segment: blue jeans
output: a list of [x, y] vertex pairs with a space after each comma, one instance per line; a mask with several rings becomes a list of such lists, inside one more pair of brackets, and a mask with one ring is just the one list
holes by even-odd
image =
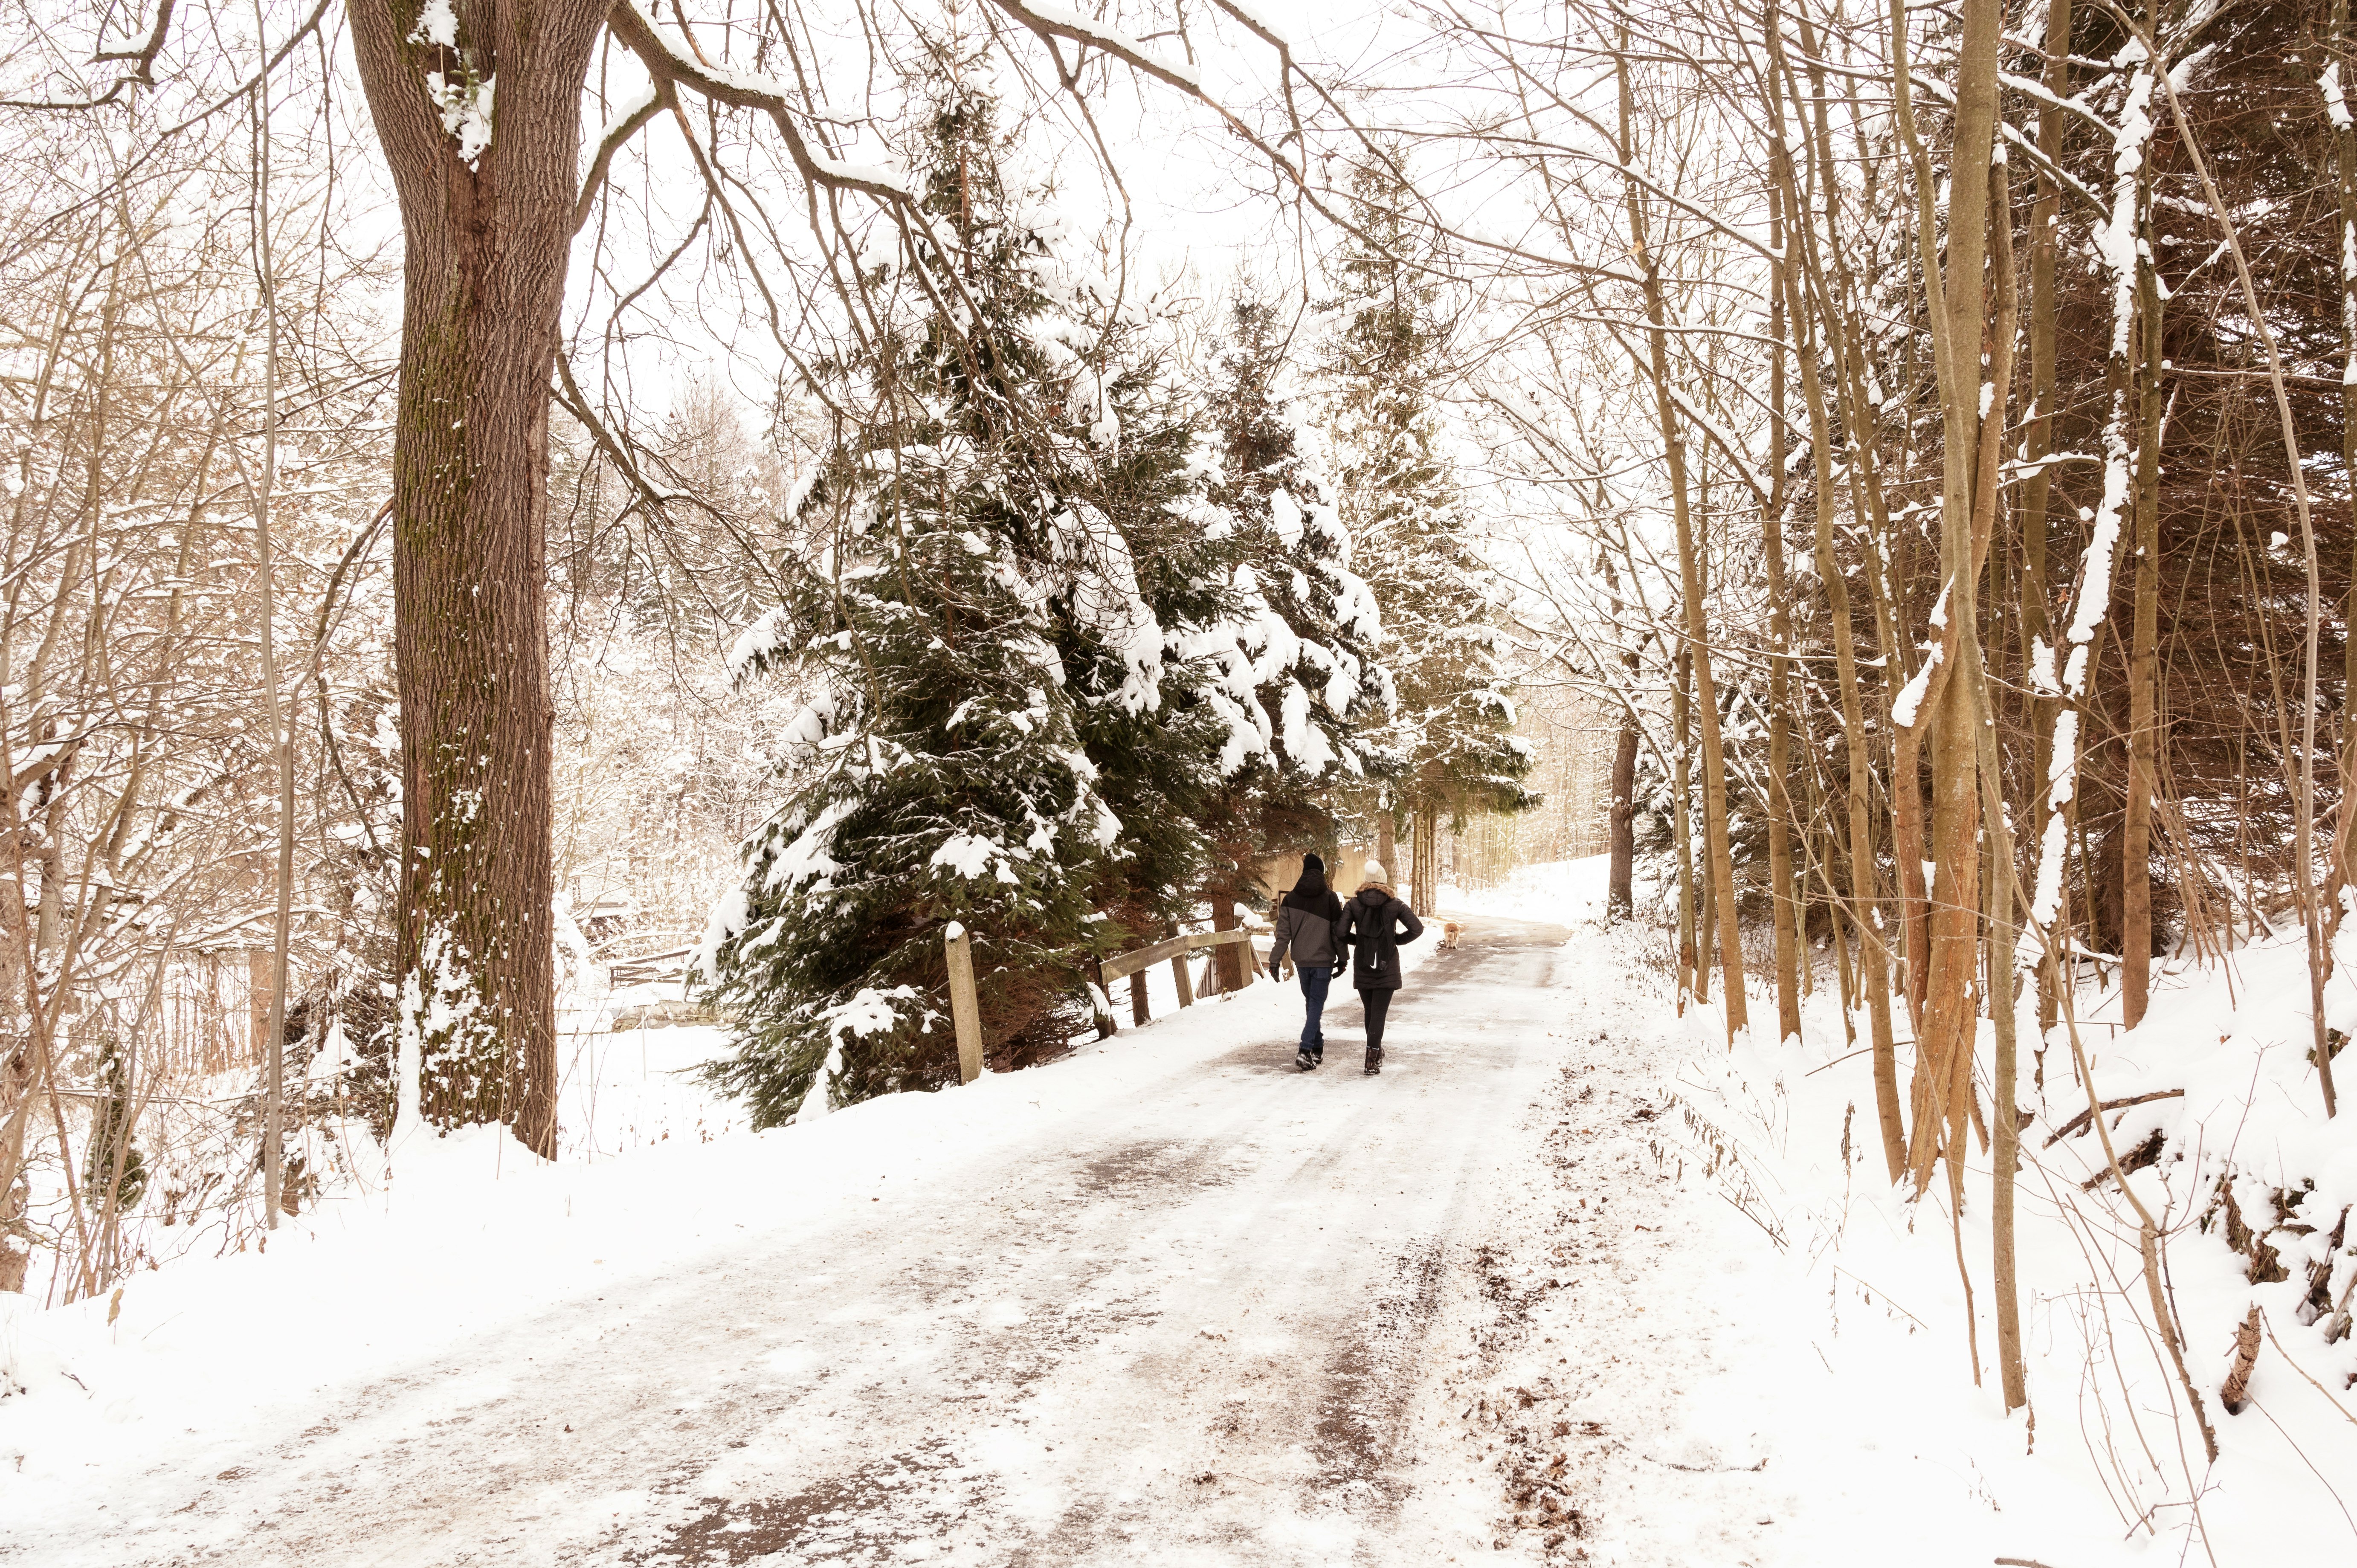
[[1306, 1016], [1300, 1038], [1300, 1049], [1314, 1058], [1323, 1058], [1322, 1011], [1328, 998], [1332, 972], [1329, 966], [1301, 966], [1297, 971], [1304, 997]]

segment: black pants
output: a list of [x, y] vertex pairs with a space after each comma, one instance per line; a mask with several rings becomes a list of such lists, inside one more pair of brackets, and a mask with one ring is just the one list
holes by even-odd
[[1393, 989], [1359, 990], [1365, 1015], [1367, 1059], [1371, 1064], [1382, 1060], [1382, 1046], [1388, 1009], [1396, 992]]

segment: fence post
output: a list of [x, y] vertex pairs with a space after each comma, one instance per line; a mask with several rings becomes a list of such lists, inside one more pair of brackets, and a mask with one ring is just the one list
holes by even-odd
[[1095, 966], [1097, 976], [1096, 993], [1092, 1002], [1101, 1004], [1095, 1007], [1093, 1021], [1098, 1039], [1111, 1038], [1116, 1032], [1117, 1025], [1111, 1009], [1109, 993], [1106, 990], [1102, 963], [1100, 960]]
[[961, 1084], [973, 1082], [981, 1076], [984, 1062], [975, 984], [972, 963], [970, 937], [961, 922], [952, 921], [945, 930], [945, 946], [953, 1025], [958, 1052]]
[[1189, 952], [1183, 950], [1169, 960], [1173, 971], [1179, 1006], [1183, 1008], [1192, 1005], [1194, 999], [1191, 979], [1188, 971]]

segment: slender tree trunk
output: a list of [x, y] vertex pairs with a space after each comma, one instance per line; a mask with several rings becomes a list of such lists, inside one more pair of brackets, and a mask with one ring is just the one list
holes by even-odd
[[286, 1011], [295, 831], [295, 789], [290, 700], [281, 684], [274, 634], [276, 595], [273, 502], [277, 472], [279, 325], [270, 222], [271, 142], [269, 73], [265, 58], [257, 75], [253, 99], [255, 148], [253, 259], [264, 317], [264, 456], [253, 500], [259, 603], [257, 624], [266, 715], [277, 787], [276, 853], [273, 871], [274, 917], [264, 1015], [259, 1020], [264, 1079], [263, 1147], [265, 1228], [277, 1230], [283, 1207], [284, 1146], [284, 1039]]
[[[1606, 918], [1608, 924], [1630, 919], [1633, 915], [1634, 792], [1640, 736], [1632, 709], [1624, 703], [1609, 779], [1609, 868]], [[1618, 575], [1609, 553], [1598, 551], [1610, 594], [1610, 609], [1617, 628], [1623, 608]], [[1633, 648], [1621, 657], [1633, 693], [1640, 670], [1639, 656]]]
[[2335, 760], [2340, 789], [2338, 845], [2327, 901], [2327, 951], [2344, 915], [2338, 890], [2357, 881], [2357, 782], [2351, 768], [2352, 747], [2357, 745], [2357, 115], [2352, 114], [2348, 94], [2357, 82], [2343, 81], [2342, 62], [2351, 56], [2350, 0], [2333, 0], [2323, 78], [2330, 122], [2333, 130], [2334, 169], [2341, 212], [2341, 331], [2344, 369], [2341, 390], [2343, 475], [2349, 489], [2352, 518], [2351, 593], [2344, 604], [2344, 649], [2341, 743]]
[[[1770, 614], [1768, 812], [1770, 874], [1773, 915], [1779, 1039], [1797, 1042], [1801, 1033], [1800, 946], [1793, 865], [1793, 812], [1789, 786], [1791, 766], [1789, 665], [1791, 626], [1782, 528], [1785, 501], [1786, 306], [1783, 279], [1790, 267], [1783, 190], [1771, 183], [1770, 193], [1770, 245], [1775, 254], [1770, 306], [1770, 365], [1769, 495], [1762, 511], [1763, 553], [1767, 574]], [[1771, 3], [1766, 25], [1772, 30], [1781, 24]]]
[[[477, 0], [461, 7], [457, 48], [412, 40], [419, 6], [357, 5], [349, 10], [359, 71], [400, 203], [406, 242], [401, 369], [395, 416], [393, 499], [396, 669], [404, 746], [404, 844], [398, 941], [403, 1028], [418, 1040], [425, 1114], [443, 1125], [501, 1120], [541, 1155], [554, 1154], [555, 1122], [549, 685], [544, 603], [550, 389], [572, 235], [584, 80], [608, 10], [603, 0]], [[488, 146], [462, 148], [425, 82], [438, 72], [447, 89], [497, 83], [496, 134]]]
[[1438, 867], [1437, 844], [1437, 811], [1429, 797], [1419, 802], [1412, 822], [1412, 851], [1413, 871], [1410, 885], [1410, 906], [1419, 917], [1428, 916], [1436, 912]]
[[[2008, 1412], [2028, 1402], [2016, 1272], [2015, 1184], [2018, 1157], [2016, 932], [2014, 926], [2014, 886], [2018, 865], [2004, 796], [2004, 772], [1989, 681], [1974, 619], [1963, 623], [1964, 675], [1976, 748], [1991, 871], [1986, 890], [1987, 930], [1986, 977], [1995, 1049], [1992, 1069], [1992, 1283], [1997, 1321], [2001, 1386]], [[1987, 356], [1996, 395], [1986, 401], [1974, 500], [1975, 547], [1993, 530], [2006, 446], [2003, 435], [2018, 313], [2011, 224], [2012, 200], [2007, 166], [2000, 163], [1992, 169], [1988, 207], [1997, 309]]]
[[1376, 848], [1375, 858], [1385, 869], [1386, 876], [1396, 883], [1400, 868], [1396, 857], [1395, 814], [1393, 809], [1387, 807], [1376, 814]]
[[1932, 782], [1931, 845], [1934, 858], [1928, 965], [1921, 1026], [1915, 1136], [1910, 1162], [1920, 1193], [1943, 1151], [1948, 1157], [1952, 1187], [1958, 1178], [1967, 1133], [1981, 950], [1977, 714], [1953, 678], [1962, 633], [1977, 623], [1977, 581], [1995, 507], [2013, 322], [2005, 318], [1986, 345], [1989, 386], [1985, 392], [1979, 349], [1988, 326], [1986, 266], [2002, 6], [1994, 0], [1965, 0], [1962, 7], [1943, 278], [1940, 266], [1935, 184], [1911, 112], [1904, 0], [1892, 0], [1890, 16], [1895, 115], [1916, 177], [1918, 241], [1933, 334], [1934, 364], [1943, 417], [1940, 561], [1943, 589], [1934, 619], [1937, 640], [1913, 727], [1930, 732]]
[[[2019, 516], [2024, 554], [2023, 632], [2033, 660], [2043, 660], [2027, 683], [2032, 748], [2030, 823], [2041, 823], [2047, 816], [2055, 723], [2060, 708], [2054, 632], [2049, 616], [2049, 516], [2053, 422], [2057, 389], [2056, 317], [2061, 188], [2041, 165], [2035, 176], [2036, 197], [2030, 221], [2030, 412], [2025, 436], [2025, 458], [2035, 467], [2023, 488]], [[2044, 84], [2054, 102], [2040, 106], [2038, 143], [2046, 158], [2059, 166], [2063, 152], [2064, 108], [2070, 94], [2069, 39], [2072, 0], [2049, 0]], [[2038, 965], [2040, 1036], [2057, 1020], [2057, 1000], [2049, 979], [2053, 966]]]
[[[1797, 343], [1803, 400], [1809, 421], [1815, 496], [1814, 549], [1817, 573], [1824, 586], [1835, 648], [1847, 767], [1846, 800], [1852, 924], [1857, 933], [1857, 985], [1868, 1010], [1878, 1122], [1889, 1179], [1895, 1184], [1905, 1170], [1906, 1133], [1898, 1080], [1888, 953], [1890, 932], [1882, 925], [1874, 843], [1870, 741], [1865, 720], [1847, 581], [1837, 556], [1834, 527], [1835, 477], [1832, 439], [1813, 323], [1798, 272], [1784, 273]], [[1820, 302], [1830, 295], [1791, 161], [1780, 100], [1771, 91], [1771, 155], [1784, 183], [1807, 275]], [[1781, 35], [1771, 27], [1768, 40], [1776, 71], [1799, 94], [1783, 57]], [[1830, 142], [1820, 114], [1812, 156], [1820, 166], [1830, 165]], [[1829, 222], [1834, 215], [1833, 171], [1823, 166], [1816, 170]], [[1803, 20], [1803, 42], [1813, 59], [1816, 53]]]
[[1633, 719], [1624, 713], [1618, 734], [1610, 777], [1609, 858], [1607, 907], [1607, 923], [1627, 920], [1633, 915], [1634, 787], [1640, 737]]
[[[1669, 482], [1702, 749], [1706, 861], [1716, 905], [1729, 1042], [1749, 1028], [1738, 918], [1727, 832], [1725, 761], [1707, 638], [1707, 608], [1703, 589], [1699, 552], [1690, 504], [1683, 435], [1671, 396], [1667, 319], [1659, 264], [1647, 240], [1641, 184], [1631, 177], [1625, 184], [1631, 245], [1641, 272], [1647, 315], [1651, 375]], [[1616, 59], [1620, 99], [1621, 159], [1624, 167], [1634, 168], [1633, 94], [1624, 49]]]
[[1678, 887], [1679, 1011], [1682, 1016], [1686, 1000], [1699, 996], [1700, 958], [1696, 938], [1697, 914], [1692, 832], [1692, 710], [1691, 682], [1692, 661], [1689, 649], [1682, 643], [1675, 656], [1672, 709], [1677, 746], [1673, 781], [1674, 837], [1676, 844]]
[[1697, 933], [1696, 998], [1706, 1004], [1710, 996], [1710, 972], [1717, 946], [1717, 884], [1716, 875], [1705, 875], [1701, 880]]
[[[2158, 576], [2158, 511], [2160, 422], [2161, 303], [2149, 249], [2139, 245], [2137, 261], [2136, 397], [2139, 438], [2135, 477], [2136, 573], [2129, 669], [2129, 735], [2121, 865], [2123, 1020], [2132, 1029], [2143, 1020], [2148, 1005], [2154, 931], [2151, 902], [2150, 828], [2156, 770]], [[2150, 159], [2138, 179], [2137, 232], [2150, 232]]]
[[2007, 1412], [2027, 1404], [2026, 1372], [2019, 1318], [2016, 1242], [2016, 1177], [2018, 1162], [2019, 1122], [2017, 1103], [2018, 1069], [2016, 1022], [2017, 965], [2013, 896], [2015, 847], [1998, 782], [2002, 779], [1988, 682], [1975, 638], [1964, 650], [1975, 711], [1993, 872], [1987, 887], [1989, 929], [1988, 972], [1995, 1050], [1992, 1070], [1992, 1277], [1997, 1322], [2001, 1385]]

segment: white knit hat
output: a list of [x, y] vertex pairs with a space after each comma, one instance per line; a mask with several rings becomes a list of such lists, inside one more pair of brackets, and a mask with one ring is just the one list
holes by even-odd
[[1362, 874], [1362, 881], [1375, 883], [1388, 883], [1389, 877], [1385, 868], [1379, 861], [1370, 859], [1365, 863]]

